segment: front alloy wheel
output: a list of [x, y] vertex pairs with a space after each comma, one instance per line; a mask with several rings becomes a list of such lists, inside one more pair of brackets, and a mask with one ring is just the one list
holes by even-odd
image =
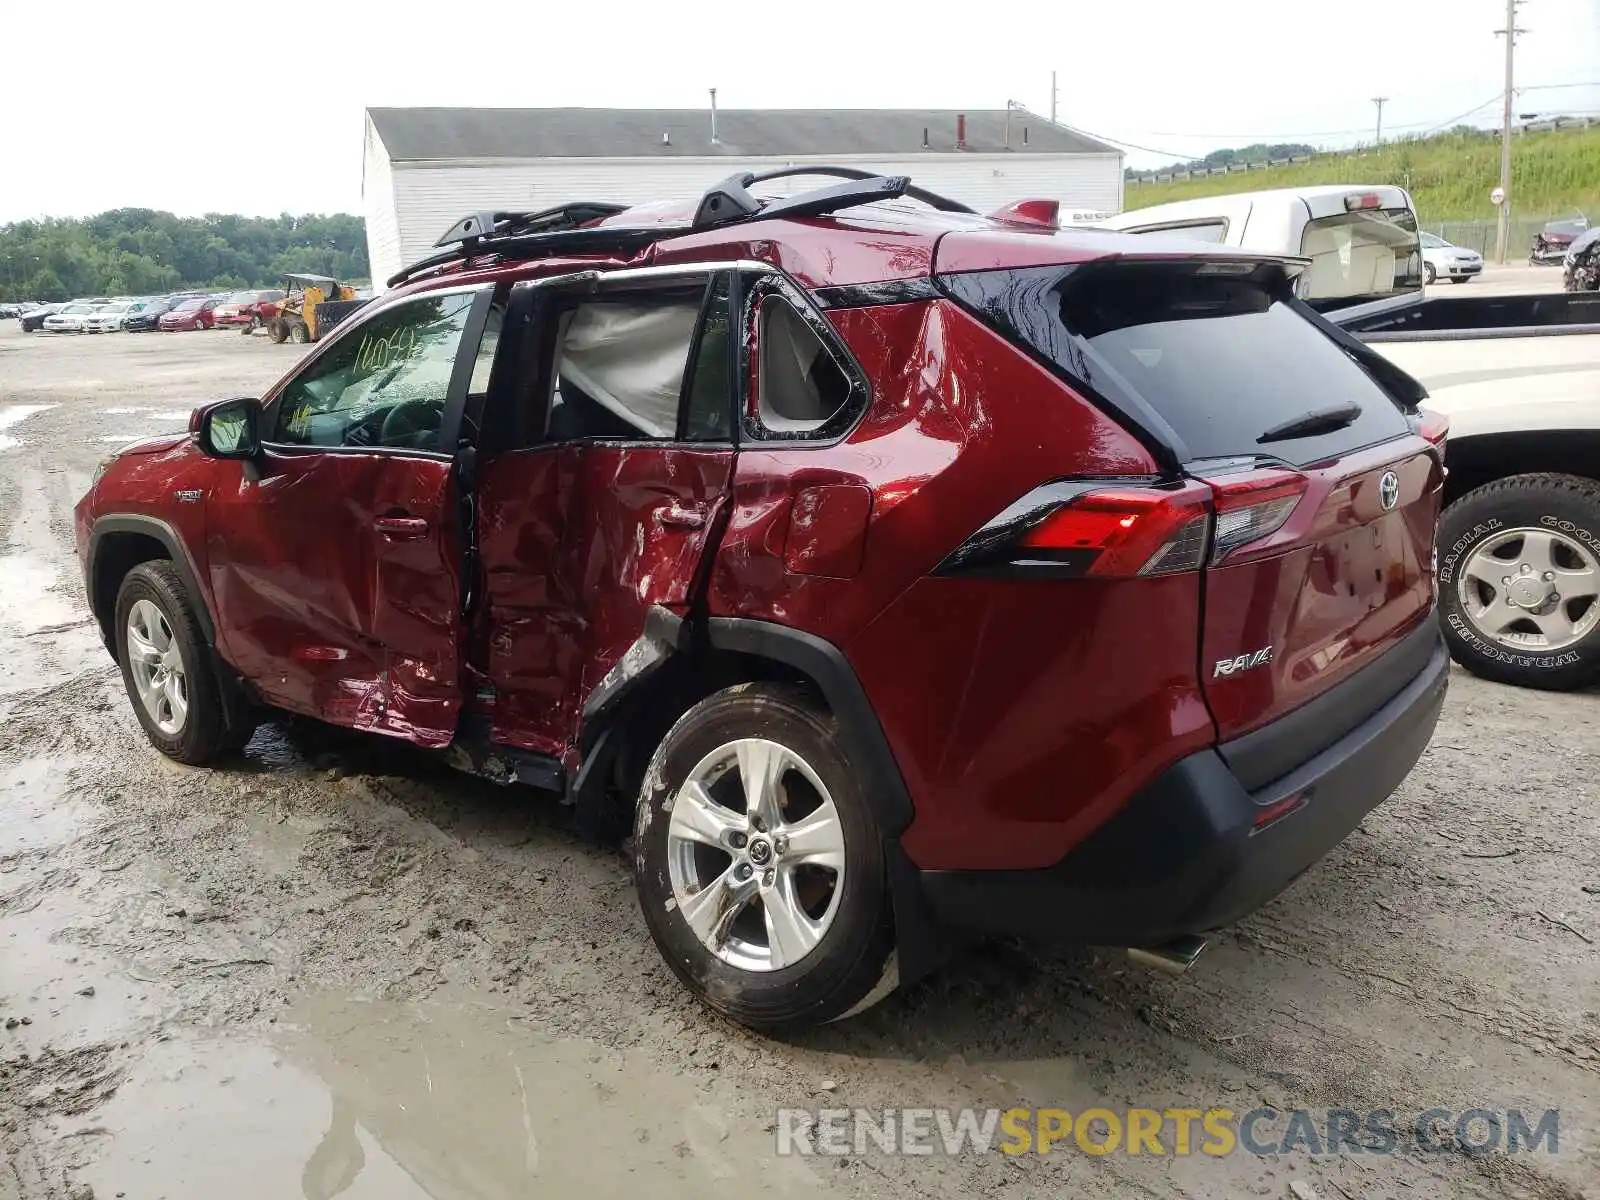
[[170, 561], [152, 560], [133, 567], [120, 583], [114, 611], [117, 656], [133, 710], [151, 743], [164, 754], [189, 765], [203, 765], [243, 743], [254, 727], [246, 721], [230, 727], [210, 653], [184, 580]]
[[126, 640], [129, 667], [138, 696], [151, 720], [162, 733], [175, 737], [181, 732], [188, 712], [188, 684], [182, 656], [167, 618], [150, 600], [140, 599], [130, 608], [127, 619]]

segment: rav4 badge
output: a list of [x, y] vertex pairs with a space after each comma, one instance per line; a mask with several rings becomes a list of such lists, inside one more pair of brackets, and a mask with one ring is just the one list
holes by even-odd
[[1227, 677], [1242, 671], [1262, 666], [1271, 662], [1273, 650], [1272, 645], [1256, 651], [1246, 653], [1230, 659], [1217, 660], [1214, 669], [1214, 678]]

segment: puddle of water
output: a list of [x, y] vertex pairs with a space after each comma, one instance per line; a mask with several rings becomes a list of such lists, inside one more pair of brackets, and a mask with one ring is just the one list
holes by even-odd
[[121, 872], [130, 865], [128, 854], [110, 842], [87, 858], [51, 853], [89, 835], [96, 815], [92, 805], [65, 797], [66, 777], [77, 760], [67, 758], [23, 760], [0, 771], [0, 994], [6, 1016], [27, 1017], [28, 1023], [3, 1035], [24, 1053], [103, 1045], [151, 1027], [161, 1018], [161, 997], [147, 984], [124, 973], [110, 955], [95, 944], [109, 909], [126, 915], [146, 899], [128, 894]]
[[63, 780], [71, 766], [70, 760], [29, 758], [0, 770], [0, 857], [22, 851], [35, 851], [64, 845], [84, 828], [88, 811], [85, 806], [63, 800], [60, 794]]
[[41, 412], [47, 411], [58, 406], [54, 404], [45, 404], [41, 405], [10, 405], [0, 406], [0, 429], [4, 429], [17, 424]]
[[72, 624], [82, 620], [83, 612], [66, 597], [52, 590], [57, 578], [56, 568], [36, 555], [21, 553], [0, 557], [0, 623], [26, 633], [49, 627]]
[[[58, 407], [54, 403], [41, 405], [8, 405], [0, 406], [0, 432], [16, 425], [40, 413]], [[0, 451], [13, 449], [23, 444], [21, 439], [16, 436], [0, 433]]]
[[224, 1196], [234, 1200], [333, 1200], [521, 1200], [533, 1196], [747, 1197], [753, 1193], [826, 1197], [822, 1181], [802, 1159], [776, 1156], [766, 1114], [736, 1114], [715, 1088], [707, 1089], [586, 1042], [542, 1040], [488, 1007], [307, 998], [287, 1009], [277, 1045], [179, 1038], [153, 1047], [110, 1103], [76, 1125], [105, 1128], [99, 1159], [82, 1174], [98, 1195]]

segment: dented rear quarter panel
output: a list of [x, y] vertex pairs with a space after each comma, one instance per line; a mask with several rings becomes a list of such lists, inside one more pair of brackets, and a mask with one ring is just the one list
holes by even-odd
[[[1114, 811], [1145, 780], [1216, 736], [1196, 678], [1199, 578], [1093, 582], [948, 579], [932, 573], [955, 546], [1034, 486], [1064, 476], [1151, 476], [1157, 465], [1134, 438], [1053, 376], [950, 302], [936, 301], [831, 311], [828, 315], [875, 387], [868, 411], [855, 429], [834, 445], [742, 449], [736, 470], [730, 519], [710, 578], [709, 611], [796, 626], [841, 646], [874, 706], [912, 796], [917, 815], [901, 840], [923, 868], [1029, 867], [1052, 863]], [[796, 498], [818, 487], [867, 489], [871, 498], [859, 571], [847, 578], [798, 573], [795, 568]]]

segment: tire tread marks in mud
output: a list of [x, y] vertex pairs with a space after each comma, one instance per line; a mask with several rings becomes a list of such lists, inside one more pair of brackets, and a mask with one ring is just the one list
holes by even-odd
[[[881, 836], [860, 788], [860, 775], [845, 757], [834, 716], [793, 686], [749, 682], [726, 688], [690, 708], [671, 728], [655, 751], [639, 794], [634, 834], [635, 876], [643, 916], [666, 961], [683, 982], [713, 1008], [750, 1027], [766, 1029], [816, 1024], [858, 1011], [890, 989], [880, 988], [893, 947], [893, 928]], [[675, 909], [667, 862], [671, 801], [679, 785], [701, 758], [725, 743], [743, 737], [763, 737], [791, 747], [809, 763], [829, 789], [845, 827], [846, 867], [838, 914], [817, 949], [794, 966], [770, 972], [748, 972], [729, 966], [705, 948]]]
[[[152, 559], [133, 568], [121, 582], [115, 609], [117, 656], [130, 702], [150, 741], [165, 755], [192, 766], [207, 765], [231, 747], [231, 738], [210, 655], [181, 576], [169, 561]], [[128, 665], [127, 626], [129, 609], [140, 599], [150, 600], [164, 612], [178, 644], [187, 677], [189, 705], [187, 717], [176, 735], [165, 734], [151, 721], [140, 700]]]
[[1577, 540], [1600, 560], [1600, 481], [1569, 475], [1545, 473], [1512, 476], [1475, 489], [1451, 506], [1443, 515], [1438, 536], [1440, 612], [1446, 638], [1456, 662], [1476, 675], [1502, 683], [1548, 690], [1569, 690], [1600, 680], [1600, 624], [1577, 644], [1550, 651], [1518, 650], [1495, 644], [1474, 628], [1462, 609], [1458, 588], [1460, 571], [1479, 544], [1492, 535], [1519, 526], [1549, 528]]

